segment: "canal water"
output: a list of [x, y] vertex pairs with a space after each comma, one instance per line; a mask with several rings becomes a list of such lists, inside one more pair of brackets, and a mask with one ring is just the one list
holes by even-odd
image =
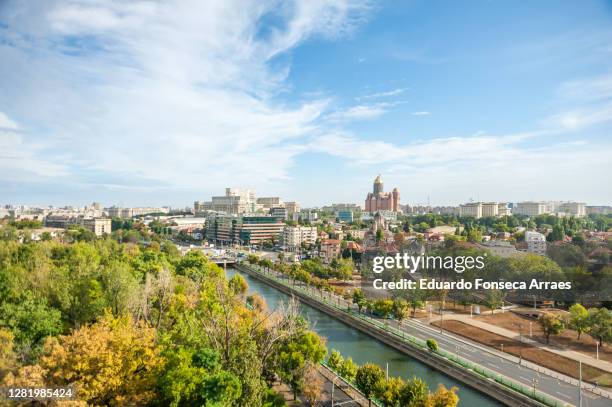
[[[409, 357], [357, 330], [352, 328], [320, 311], [304, 304], [300, 304], [300, 308], [303, 315], [310, 323], [311, 327], [319, 334], [327, 339], [327, 346], [329, 350], [336, 349], [345, 357], [350, 356], [358, 364], [369, 362], [376, 363], [385, 369], [388, 362], [389, 376], [400, 376], [404, 378], [415, 376], [422, 378], [429, 386], [431, 391], [435, 391], [440, 382], [448, 388], [455, 386], [459, 388], [458, 395], [460, 399], [460, 406], [479, 407], [500, 406], [502, 404], [443, 374]], [[280, 302], [287, 302], [289, 296], [248, 275], [228, 267], [226, 273], [229, 279], [235, 274], [241, 274], [249, 284], [249, 292], [259, 294], [265, 299], [269, 309], [274, 310]]]

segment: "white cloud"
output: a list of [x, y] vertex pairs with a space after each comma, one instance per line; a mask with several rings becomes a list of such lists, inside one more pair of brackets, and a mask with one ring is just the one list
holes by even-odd
[[431, 114], [430, 112], [426, 111], [414, 111], [416, 112], [412, 112], [411, 115], [416, 116], [426, 116]]
[[544, 123], [554, 128], [567, 131], [571, 131], [583, 129], [587, 127], [612, 121], [612, 103], [594, 106], [587, 106], [575, 109], [551, 116], [544, 121]]
[[10, 119], [5, 113], [1, 112], [0, 113], [0, 129], [9, 130], [15, 130], [19, 129], [17, 123]]
[[[118, 180], [142, 180], [144, 185], [158, 184], [170, 187], [217, 188], [229, 184], [247, 184], [259, 180], [286, 178], [293, 159], [301, 150], [296, 144], [318, 130], [320, 117], [328, 110], [328, 99], [316, 99], [288, 106], [274, 97], [284, 89], [289, 66], [270, 65], [270, 59], [295, 47], [311, 37], [335, 38], [351, 33], [369, 7], [365, 1], [227, 1], [110, 2], [97, 1], [46, 2], [41, 6], [16, 2], [8, 6], [13, 12], [5, 17], [13, 40], [0, 44], [0, 55], [5, 63], [0, 69], [0, 80], [7, 91], [2, 97], [10, 98], [21, 117], [28, 117], [30, 131], [21, 135], [21, 145], [44, 141], [50, 150], [61, 151], [73, 171], [72, 182], [91, 182], [86, 174], [104, 174]], [[263, 32], [261, 25], [263, 19], [277, 23]], [[13, 126], [0, 115], [0, 124]]]
[[[356, 100], [368, 99], [383, 98], [400, 95], [400, 94], [404, 93], [407, 89], [408, 88], [398, 88], [387, 91], [379, 92], [362, 96], [356, 98]], [[360, 62], [362, 62], [361, 59]]]
[[329, 114], [327, 118], [333, 121], [345, 121], [356, 120], [371, 119], [379, 117], [386, 113], [390, 105], [386, 104], [376, 104], [374, 105], [361, 105], [353, 106], [349, 108], [335, 111]]

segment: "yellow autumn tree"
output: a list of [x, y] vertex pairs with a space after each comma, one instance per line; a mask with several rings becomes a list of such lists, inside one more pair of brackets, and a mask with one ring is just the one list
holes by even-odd
[[73, 385], [79, 399], [98, 405], [143, 405], [154, 398], [155, 374], [162, 361], [155, 343], [155, 330], [141, 323], [136, 323], [129, 317], [115, 318], [107, 314], [98, 322], [73, 331], [71, 335], [48, 339], [45, 345], [45, 356], [41, 357], [40, 365], [45, 371], [48, 383], [60, 386]]
[[456, 393], [458, 389], [455, 387], [448, 389], [442, 384], [439, 384], [438, 388], [435, 393], [430, 393], [427, 400], [426, 407], [456, 407], [459, 401], [459, 398]]

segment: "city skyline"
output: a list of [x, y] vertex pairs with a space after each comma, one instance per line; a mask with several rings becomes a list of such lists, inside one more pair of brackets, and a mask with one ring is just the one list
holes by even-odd
[[141, 3], [58, 1], [23, 3], [9, 0], [0, 4], [0, 58], [8, 63], [0, 65], [0, 202], [19, 204], [85, 205], [95, 201], [123, 206], [191, 206], [194, 200], [206, 200], [228, 186], [254, 189], [258, 196], [280, 196], [308, 207], [337, 202], [362, 203], [375, 175], [381, 173], [386, 185], [399, 187], [403, 204], [456, 205], [470, 201], [578, 201], [593, 205], [611, 205], [612, 194], [604, 175], [612, 173], [612, 28], [612, 9], [606, 1], [546, 2], [517, 6], [483, 1], [459, 4], [448, 1], [443, 8], [420, 0], [394, 6], [390, 1], [279, 2]]

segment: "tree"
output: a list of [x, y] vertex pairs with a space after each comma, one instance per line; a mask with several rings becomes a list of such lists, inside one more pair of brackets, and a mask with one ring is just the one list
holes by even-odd
[[580, 340], [581, 334], [589, 330], [589, 313], [585, 307], [580, 304], [573, 304], [569, 309], [569, 317], [568, 326], [573, 329], [578, 333], [577, 339]]
[[430, 351], [437, 351], [438, 349], [438, 345], [436, 340], [434, 339], [427, 339], [426, 344]]
[[281, 372], [281, 377], [285, 380], [292, 390], [294, 394], [294, 399], [297, 399], [297, 393], [302, 390], [304, 383], [304, 376], [306, 367], [308, 362], [318, 363], [322, 360], [326, 353], [325, 343], [322, 338], [312, 331], [305, 331], [296, 338], [288, 341], [280, 350], [279, 360]]
[[557, 335], [561, 333], [564, 329], [564, 325], [560, 318], [556, 315], [549, 312], [545, 312], [540, 315], [538, 319], [539, 324], [542, 328], [547, 344], [548, 344], [551, 335]]
[[400, 378], [396, 377], [391, 377], [391, 378], [384, 380], [379, 381], [377, 387], [376, 385], [375, 394], [376, 398], [380, 400], [385, 407], [390, 407], [397, 406], [399, 402], [401, 391], [404, 385], [404, 381]]
[[421, 379], [414, 376], [412, 379], [405, 382], [404, 385], [400, 391], [399, 399], [399, 403], [401, 406], [418, 407], [425, 406], [428, 396], [429, 392], [427, 384]]
[[389, 318], [387, 317], [391, 314], [393, 307], [393, 300], [381, 299], [380, 300], [376, 300], [374, 303], [374, 312], [379, 316], [382, 318]]
[[376, 232], [376, 240], [377, 242], [381, 242], [383, 240], [384, 236], [382, 229], [377, 229]]
[[257, 264], [259, 262], [259, 258], [257, 255], [253, 254], [249, 254], [247, 257], [247, 262], [253, 265]]
[[384, 381], [385, 375], [380, 366], [371, 363], [367, 363], [358, 368], [355, 380], [357, 388], [362, 392], [369, 402], [369, 406], [371, 407], [371, 398], [380, 382]]
[[498, 290], [488, 290], [486, 293], [485, 299], [484, 301], [486, 305], [490, 308], [491, 312], [491, 314], [494, 314], [494, 310], [502, 306], [503, 303], [502, 298], [502, 293]]
[[589, 311], [590, 334], [594, 337], [599, 340], [600, 347], [605, 343], [612, 343], [612, 312], [605, 308], [591, 308]]
[[236, 274], [229, 280], [228, 284], [231, 291], [235, 294], [241, 296], [245, 294], [247, 292], [248, 288], [248, 284], [242, 275], [238, 274]]
[[405, 300], [401, 299], [395, 299], [393, 302], [392, 313], [393, 317], [397, 320], [399, 327], [401, 324], [402, 320], [408, 317], [409, 312], [409, 308], [408, 304]]
[[0, 329], [0, 382], [1, 384], [3, 377], [17, 366], [17, 360], [16, 355], [13, 348], [13, 344], [14, 336], [11, 331], [1, 328]]
[[354, 381], [358, 370], [358, 365], [353, 361], [351, 357], [347, 357], [343, 362], [339, 369], [340, 375], [347, 380]]
[[352, 302], [357, 305], [359, 313], [361, 313], [362, 308], [364, 304], [363, 301], [365, 300], [365, 296], [362, 290], [363, 289], [358, 288], [354, 290], [352, 298]]
[[439, 386], [436, 392], [429, 395], [426, 403], [427, 407], [456, 407], [459, 401], [459, 398], [456, 393], [458, 389], [455, 387], [450, 388], [452, 389], [447, 389], [443, 384], [439, 384]]
[[304, 396], [308, 402], [310, 406], [315, 406], [320, 399], [322, 395], [323, 385], [324, 385], [323, 380], [317, 369], [315, 365], [309, 362], [305, 370], [304, 379], [304, 384], [302, 392]]
[[155, 345], [155, 334], [153, 329], [134, 322], [128, 317], [114, 318], [106, 315], [101, 321], [95, 324], [81, 327], [70, 335], [57, 338], [50, 338], [45, 345], [45, 354], [40, 361], [41, 367], [47, 371], [47, 379], [54, 385], [60, 386], [75, 385], [79, 390], [79, 397], [92, 404], [145, 404], [154, 399], [155, 374], [161, 363], [158, 349]]
[[330, 368], [338, 372], [344, 362], [344, 358], [341, 355], [337, 350], [333, 349], [328, 359], [327, 363]]

